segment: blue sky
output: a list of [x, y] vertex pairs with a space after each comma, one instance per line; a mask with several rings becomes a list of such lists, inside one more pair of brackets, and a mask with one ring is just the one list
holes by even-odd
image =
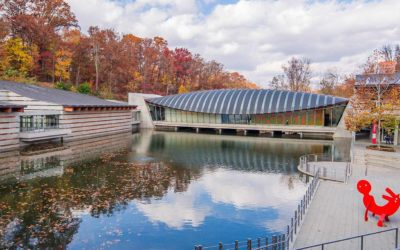
[[344, 74], [357, 73], [361, 65], [372, 51], [386, 44], [400, 44], [400, 0], [353, 0], [325, 0], [321, 1], [299, 0], [146, 0], [125, 0], [67, 0], [78, 19], [83, 31], [93, 24], [105, 28], [112, 28], [121, 33], [131, 33], [141, 37], [163, 36], [168, 42], [170, 47], [186, 47], [194, 53], [199, 53], [207, 60], [216, 60], [224, 64], [227, 70], [240, 72], [252, 81], [266, 87], [273, 76], [282, 72], [282, 64], [286, 63], [292, 56], [310, 58], [315, 82], [327, 69]]

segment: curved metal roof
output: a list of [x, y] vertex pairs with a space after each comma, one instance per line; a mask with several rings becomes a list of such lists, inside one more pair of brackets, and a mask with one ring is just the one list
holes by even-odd
[[263, 89], [259, 90], [249, 89], [224, 89], [222, 90], [210, 90], [193, 92], [189, 93], [172, 95], [163, 97], [149, 99], [145, 100], [149, 103], [160, 106], [187, 111], [218, 114], [255, 114], [276, 113], [301, 110], [310, 109], [339, 104], [347, 103], [348, 99], [332, 96], [309, 93], [278, 90]]

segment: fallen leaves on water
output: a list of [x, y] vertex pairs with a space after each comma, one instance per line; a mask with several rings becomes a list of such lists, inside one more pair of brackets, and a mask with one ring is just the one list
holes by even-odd
[[[192, 177], [192, 173], [187, 169], [179, 171], [161, 163], [147, 163], [143, 164], [123, 162], [119, 160], [126, 152], [103, 154], [96, 164], [85, 163], [77, 166], [65, 167], [63, 176], [28, 182], [21, 182], [7, 187], [0, 191], [0, 248], [8, 248], [18, 246], [29, 248], [55, 248], [69, 243], [78, 229], [82, 214], [89, 214], [94, 217], [98, 217], [103, 214], [110, 217], [114, 212], [125, 208], [131, 200], [137, 199], [160, 198], [172, 187], [177, 191], [185, 191]], [[119, 242], [114, 241], [104, 243], [108, 246]]]

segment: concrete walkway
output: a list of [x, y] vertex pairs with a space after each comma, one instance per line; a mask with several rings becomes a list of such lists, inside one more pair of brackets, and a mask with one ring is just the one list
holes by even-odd
[[[362, 201], [362, 197], [356, 188], [356, 183], [361, 179], [366, 179], [370, 181], [372, 185], [372, 194], [378, 204], [382, 205], [387, 202], [381, 197], [385, 193], [385, 188], [389, 187], [396, 193], [400, 193], [400, 169], [366, 166], [364, 158], [365, 151], [363, 146], [356, 146], [354, 152], [355, 154], [353, 166], [353, 173], [347, 184], [328, 181], [321, 181], [319, 188], [307, 213], [295, 242], [294, 249], [320, 243], [383, 230], [396, 227], [400, 227], [400, 211], [389, 219], [392, 221], [386, 223], [386, 227], [380, 228], [377, 225], [377, 218], [370, 217], [369, 221], [365, 222], [363, 218], [365, 209]], [[394, 232], [390, 232], [385, 234], [370, 236], [364, 239], [364, 249], [394, 249], [395, 241]], [[331, 245], [327, 245], [324, 249], [361, 249], [360, 239]]]

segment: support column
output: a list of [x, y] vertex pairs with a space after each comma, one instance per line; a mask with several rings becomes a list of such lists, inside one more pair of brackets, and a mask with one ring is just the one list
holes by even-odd
[[196, 133], [199, 133], [200, 132], [200, 128], [196, 128]]
[[394, 131], [393, 145], [397, 146], [398, 144], [399, 146], [399, 125], [397, 125]]
[[243, 130], [245, 131], [243, 132], [246, 137], [247, 135], [247, 130]]
[[176, 127], [174, 128], [175, 132], [178, 132], [178, 127]]
[[303, 139], [303, 132], [300, 132], [299, 134], [301, 139]]
[[220, 136], [222, 133], [222, 129], [217, 129], [217, 132]]

